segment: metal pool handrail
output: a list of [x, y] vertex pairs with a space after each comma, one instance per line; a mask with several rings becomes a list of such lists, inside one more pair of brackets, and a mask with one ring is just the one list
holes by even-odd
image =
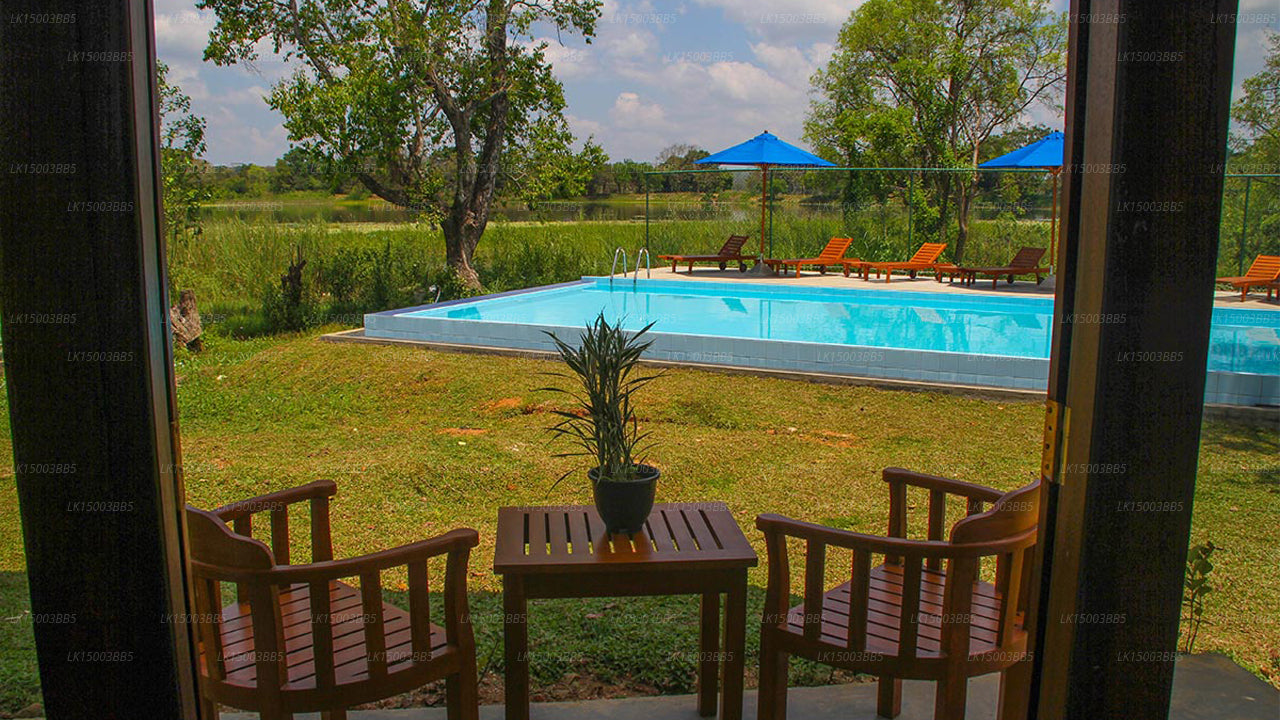
[[643, 255], [645, 260], [646, 274], [647, 279], [651, 278], [650, 256], [649, 253], [648, 248], [641, 248], [637, 254], [637, 261], [633, 277], [633, 286], [638, 280], [638, 273], [640, 265], [640, 260]]
[[621, 247], [616, 247], [613, 258], [613, 262], [611, 266], [610, 279], [610, 285], [612, 285], [614, 275], [616, 271], [616, 266], [619, 254], [622, 254], [624, 279], [626, 275], [628, 262], [625, 250]]

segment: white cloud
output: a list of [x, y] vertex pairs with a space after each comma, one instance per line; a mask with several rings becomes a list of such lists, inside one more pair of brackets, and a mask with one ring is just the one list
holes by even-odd
[[[223, 106], [208, 117], [206, 140], [210, 150], [208, 159], [212, 162], [224, 164], [250, 162], [257, 164], [270, 165], [288, 149], [287, 132], [274, 113], [253, 114], [251, 121], [241, 112]], [[263, 119], [267, 121], [278, 120], [274, 125], [264, 124]]]
[[198, 60], [202, 57], [209, 33], [215, 25], [216, 17], [211, 11], [197, 11], [190, 2], [181, 2], [177, 0], [162, 0], [157, 5], [155, 16], [155, 32], [158, 49], [161, 54], [180, 56]]
[[[765, 70], [753, 64], [742, 62], [719, 62], [708, 67], [707, 71], [712, 83], [711, 92], [727, 99], [757, 106], [765, 105], [794, 106], [799, 94], [794, 86], [789, 85], [774, 77]], [[797, 107], [797, 111], [803, 111], [803, 107]]]
[[775, 0], [694, 0], [697, 4], [708, 7], [720, 8], [729, 19], [742, 25], [750, 34], [776, 42], [783, 40], [798, 41], [834, 38], [840, 27], [846, 22], [850, 15], [865, 0], [789, 0], [785, 3], [780, 3]]
[[621, 128], [642, 128], [651, 129], [665, 127], [667, 123], [665, 112], [662, 106], [656, 103], [644, 103], [636, 92], [622, 92], [617, 97], [609, 113], [614, 125]]
[[587, 75], [593, 70], [591, 52], [589, 48], [578, 48], [565, 45], [555, 38], [539, 38], [537, 42], [546, 44], [544, 55], [553, 68], [556, 77], [562, 81], [582, 77]]
[[606, 131], [606, 127], [603, 123], [593, 120], [577, 116], [570, 113], [565, 113], [565, 119], [574, 135], [579, 140], [585, 140], [588, 136], [593, 136], [598, 140], [601, 135]]

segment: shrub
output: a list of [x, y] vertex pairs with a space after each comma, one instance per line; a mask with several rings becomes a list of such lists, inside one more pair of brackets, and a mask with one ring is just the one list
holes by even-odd
[[305, 272], [307, 263], [300, 246], [285, 274], [281, 276], [279, 285], [269, 284], [263, 294], [263, 314], [268, 327], [275, 331], [299, 331], [314, 326], [320, 320], [320, 313], [314, 295], [312, 284]]

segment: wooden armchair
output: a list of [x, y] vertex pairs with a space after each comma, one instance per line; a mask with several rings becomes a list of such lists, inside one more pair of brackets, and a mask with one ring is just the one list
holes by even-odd
[[[883, 472], [891, 496], [888, 538], [840, 530], [768, 514], [757, 517], [757, 527], [764, 532], [768, 556], [768, 584], [761, 633], [759, 708], [760, 720], [785, 720], [788, 658], [792, 655], [879, 677], [878, 714], [891, 719], [901, 711], [901, 679], [937, 680], [935, 720], [964, 719], [968, 677], [1001, 671], [1001, 718], [1017, 716], [1030, 662], [1024, 619], [1030, 588], [1030, 560], [1037, 533], [1039, 483], [1006, 493], [970, 483], [890, 468]], [[928, 539], [906, 539], [907, 486], [928, 490]], [[805, 542], [804, 604], [788, 609], [791, 581], [787, 544], [789, 537]], [[825, 589], [826, 557], [829, 546], [851, 552], [851, 581]], [[949, 540], [943, 540], [947, 496], [964, 498], [967, 516], [952, 527]], [[982, 559], [995, 557], [994, 582], [981, 581]], [[882, 564], [873, 564], [874, 556], [884, 556]]]
[[[474, 638], [468, 612], [466, 576], [469, 553], [479, 540], [475, 530], [457, 529], [437, 537], [356, 558], [333, 560], [328, 505], [337, 488], [332, 481], [320, 481], [206, 511], [186, 506], [195, 603], [193, 619], [200, 656], [202, 717], [217, 718], [217, 703], [258, 712], [264, 720], [289, 720], [295, 712], [320, 710], [325, 719], [342, 720], [348, 707], [406, 692], [444, 677], [449, 720], [477, 719], [478, 697]], [[311, 561], [307, 564], [290, 565], [289, 506], [306, 501], [310, 504]], [[428, 559], [447, 555], [444, 583], [444, 628], [430, 623]], [[381, 571], [407, 566], [409, 613], [382, 601]], [[252, 517], [259, 513], [270, 513], [270, 546], [252, 537]], [[221, 583], [236, 584], [236, 601], [222, 608]], [[358, 576], [359, 588], [340, 581]]]

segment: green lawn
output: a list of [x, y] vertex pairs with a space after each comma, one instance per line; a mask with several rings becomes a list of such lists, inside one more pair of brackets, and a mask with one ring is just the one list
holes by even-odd
[[[573, 461], [553, 458], [545, 427], [553, 421], [547, 410], [566, 400], [535, 389], [548, 384], [549, 361], [431, 352], [401, 347], [324, 343], [312, 335], [238, 341], [214, 335], [202, 356], [179, 355], [177, 367], [188, 500], [205, 508], [324, 477], [336, 480], [340, 491], [333, 507], [335, 552], [349, 557], [465, 526], [477, 527], [482, 538], [470, 570], [486, 686], [497, 688], [501, 670], [498, 581], [491, 571], [496, 509], [499, 505], [589, 503], [591, 495], [581, 472], [551, 487]], [[951, 396], [816, 384], [675, 369], [644, 391], [640, 419], [659, 445], [649, 460], [663, 470], [659, 501], [726, 500], [762, 557], [764, 550], [752, 518], [765, 511], [861, 531], [883, 532], [888, 497], [878, 474], [884, 466], [898, 465], [1010, 489], [1036, 477], [1042, 410], [1039, 404], [974, 400]], [[1209, 422], [1205, 425], [1192, 540], [1219, 545], [1207, 618], [1195, 650], [1223, 652], [1280, 687], [1280, 628], [1273, 613], [1280, 604], [1280, 566], [1276, 561], [1280, 432]], [[621, 600], [536, 602], [531, 626], [535, 685], [549, 698], [588, 693], [688, 692], [693, 688], [693, 662], [680, 654], [696, 648], [695, 605], [683, 600]], [[5, 426], [0, 454], [0, 712], [14, 712], [37, 697], [8, 432]], [[826, 682], [832, 676], [822, 668], [796, 666], [797, 682]], [[758, 612], [765, 576], [762, 566], [751, 573], [753, 612]], [[748, 622], [749, 673], [753, 673], [755, 628]], [[383, 581], [394, 589], [403, 579], [390, 573]]]

